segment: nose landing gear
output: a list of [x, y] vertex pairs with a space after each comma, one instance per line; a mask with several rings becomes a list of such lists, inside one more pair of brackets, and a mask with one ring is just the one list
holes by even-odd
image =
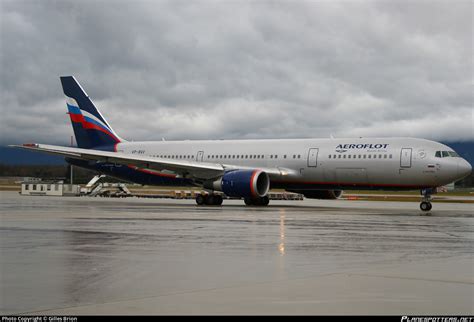
[[432, 208], [432, 204], [431, 204], [433, 189], [423, 189], [422, 191], [421, 189], [422, 196], [423, 194], [422, 200], [420, 204], [420, 209], [423, 211], [430, 211]]
[[432, 209], [432, 205], [431, 203], [426, 201], [422, 201], [420, 204], [420, 209], [423, 211], [430, 211]]

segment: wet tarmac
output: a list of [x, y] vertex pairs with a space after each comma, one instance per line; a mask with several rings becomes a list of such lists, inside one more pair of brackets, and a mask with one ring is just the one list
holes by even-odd
[[41, 197], [21, 196], [13, 192], [0, 192], [0, 314], [314, 314], [474, 314], [474, 213], [472, 204], [434, 203], [432, 213], [422, 214], [417, 203], [309, 200], [301, 201], [273, 201], [269, 207], [244, 207], [242, 201], [225, 201], [223, 207], [197, 207], [192, 200], [142, 199], [109, 199], [78, 197]]

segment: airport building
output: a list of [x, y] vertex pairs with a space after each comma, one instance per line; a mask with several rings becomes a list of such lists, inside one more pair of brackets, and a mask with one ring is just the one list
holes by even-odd
[[21, 195], [35, 195], [58, 196], [76, 196], [80, 195], [80, 186], [78, 185], [65, 184], [61, 181], [25, 181], [21, 183]]

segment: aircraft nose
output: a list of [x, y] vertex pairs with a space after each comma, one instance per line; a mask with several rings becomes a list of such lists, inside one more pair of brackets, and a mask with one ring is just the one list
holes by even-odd
[[464, 159], [462, 159], [458, 161], [458, 171], [457, 169], [458, 175], [462, 178], [463, 178], [471, 174], [472, 168], [472, 166]]

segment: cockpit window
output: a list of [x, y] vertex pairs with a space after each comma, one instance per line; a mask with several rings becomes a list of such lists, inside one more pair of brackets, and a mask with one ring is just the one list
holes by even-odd
[[460, 157], [456, 152], [452, 151], [436, 151], [435, 153], [435, 157], [441, 158], [448, 157]]

